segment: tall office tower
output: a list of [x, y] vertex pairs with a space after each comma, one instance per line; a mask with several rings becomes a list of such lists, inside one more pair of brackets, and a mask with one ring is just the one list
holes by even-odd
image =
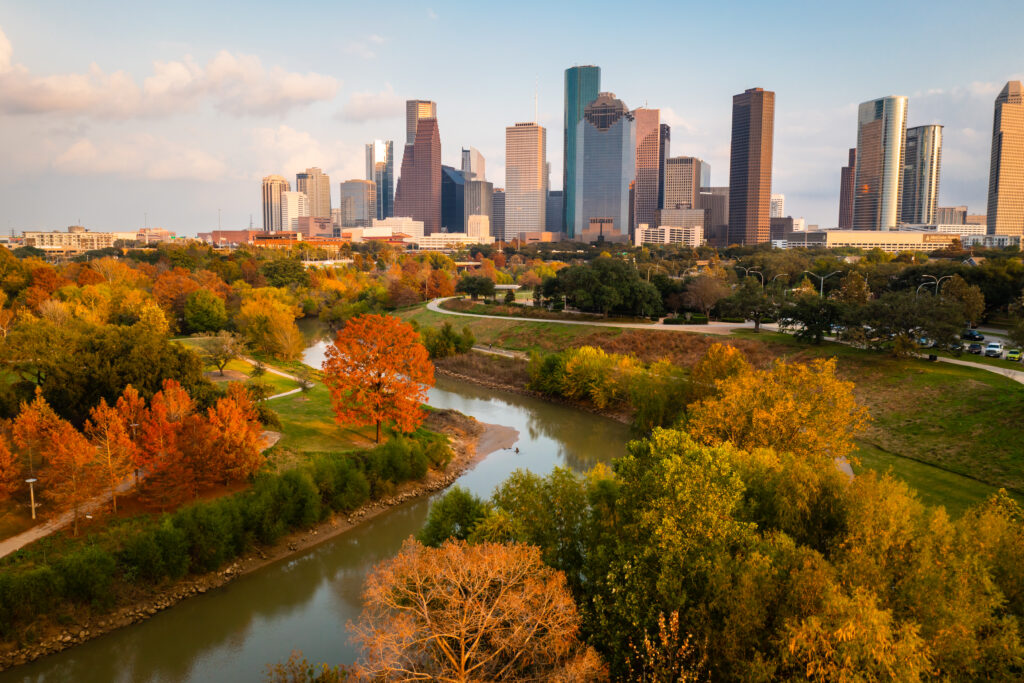
[[437, 118], [436, 103], [432, 101], [422, 100], [408, 100], [406, 103], [406, 124], [407, 134], [406, 145], [413, 145], [415, 141], [418, 128], [418, 122], [420, 119]]
[[462, 171], [450, 166], [442, 165], [441, 194], [441, 223], [443, 232], [465, 232], [465, 177]]
[[485, 160], [482, 154], [475, 148], [471, 146], [468, 149], [464, 148], [461, 150], [462, 156], [461, 169], [465, 176], [466, 180], [485, 180]]
[[630, 227], [632, 232], [639, 223], [654, 224], [655, 213], [659, 208], [659, 183], [662, 160], [661, 145], [660, 111], [656, 109], [639, 108], [633, 111], [636, 130], [635, 169], [635, 176], [633, 198], [633, 214]]
[[296, 191], [286, 191], [281, 193], [281, 229], [285, 231], [299, 231], [298, 220], [301, 217], [310, 216], [307, 196], [304, 193]]
[[491, 233], [494, 237], [496, 241], [505, 241], [505, 191], [501, 188], [497, 188], [493, 190], [492, 199], [491, 228]]
[[575, 66], [565, 70], [563, 149], [563, 199], [564, 213], [563, 224], [568, 232], [568, 237], [573, 238], [576, 223], [575, 218], [576, 166], [577, 162], [576, 143], [577, 128], [584, 115], [585, 108], [598, 97], [600, 90], [600, 68], [596, 66]]
[[636, 130], [634, 117], [621, 100], [616, 99], [613, 93], [600, 93], [597, 98], [585, 108], [583, 117], [577, 125], [576, 143], [574, 227], [567, 226], [575, 237], [589, 228], [592, 219], [603, 219], [602, 225], [610, 228], [614, 236], [628, 236], [631, 186], [635, 173]]
[[424, 223], [425, 236], [441, 230], [441, 148], [437, 118], [420, 118], [417, 123], [417, 130], [414, 144], [406, 145], [402, 162], [401, 175], [398, 180], [395, 196], [394, 213], [396, 217], [409, 217]]
[[484, 180], [466, 179], [464, 189], [464, 213], [467, 230], [469, 223], [469, 217], [475, 215], [487, 216], [489, 220], [489, 231], [493, 225], [491, 218], [493, 211], [493, 184]]
[[340, 183], [340, 202], [342, 210], [342, 227], [371, 227], [373, 221], [377, 216], [377, 191], [376, 184], [370, 180], [354, 179]]
[[331, 194], [328, 175], [324, 174], [319, 167], [307, 168], [305, 172], [296, 174], [296, 191], [306, 193], [310, 216], [316, 218], [331, 219]]
[[701, 165], [700, 184], [702, 188], [711, 187], [711, 167], [710, 163], [702, 161]]
[[564, 216], [563, 200], [564, 196], [563, 191], [551, 191], [549, 190], [547, 194], [546, 209], [546, 220], [545, 231], [559, 233], [564, 232], [564, 227], [562, 223]]
[[263, 178], [262, 185], [263, 230], [269, 232], [282, 230], [281, 211], [282, 200], [281, 196], [283, 192], [291, 191], [290, 184], [285, 178], [279, 175], [270, 175]]
[[1024, 90], [1020, 81], [1011, 81], [1006, 84], [995, 101], [987, 216], [987, 234], [1024, 235]]
[[393, 141], [376, 140], [366, 145], [366, 179], [374, 181], [377, 193], [376, 202], [376, 218], [383, 219], [393, 216], [394, 177]]
[[848, 230], [853, 228], [853, 216], [855, 189], [855, 181], [857, 149], [849, 149], [849, 158], [848, 165], [841, 168], [840, 198], [838, 222], [838, 228]]
[[770, 197], [770, 201], [769, 218], [782, 218], [785, 214], [785, 194], [772, 194]]
[[729, 200], [729, 243], [754, 244], [766, 242], [770, 240], [770, 203], [773, 145], [775, 93], [761, 88], [753, 88], [733, 97]]
[[853, 220], [853, 230], [886, 230], [895, 229], [899, 223], [901, 208], [902, 175], [905, 152], [907, 101], [906, 96], [889, 96], [860, 104], [858, 114], [857, 156]]
[[505, 189], [505, 208], [504, 235], [506, 241], [528, 232], [545, 230], [546, 219], [547, 168], [546, 153], [546, 129], [536, 123], [517, 123], [506, 128]]
[[961, 225], [966, 223], [967, 212], [968, 206], [956, 206], [954, 207], [937, 207], [935, 219], [935, 224], [946, 225]]
[[717, 187], [701, 186], [697, 208], [705, 210], [705, 236], [709, 244], [716, 246], [728, 246], [729, 206], [730, 187]]
[[670, 159], [670, 125], [663, 123], [660, 126], [660, 141], [661, 153], [659, 163], [658, 209], [665, 209], [665, 182], [666, 164], [669, 157]]
[[901, 209], [901, 222], [912, 224], [934, 224], [939, 190], [942, 137], [942, 125], [926, 125], [906, 129], [905, 159], [903, 169]]
[[697, 209], [697, 201], [700, 190], [700, 169], [702, 164], [701, 160], [694, 157], [674, 157], [667, 160], [665, 174], [665, 195], [662, 209]]

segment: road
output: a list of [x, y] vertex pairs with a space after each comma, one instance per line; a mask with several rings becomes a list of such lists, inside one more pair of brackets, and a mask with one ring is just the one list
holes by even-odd
[[[574, 321], [568, 320], [489, 315], [481, 315], [448, 310], [440, 307], [440, 303], [456, 297], [450, 297], [432, 300], [427, 306], [429, 310], [442, 314], [468, 317], [527, 322], [544, 322], [557, 324], [639, 329], [672, 332], [681, 332], [722, 335], [726, 336], [731, 335], [733, 330], [742, 328], [753, 329], [753, 322], [737, 323], [724, 323], [710, 322], [706, 325], [666, 325], [656, 324]], [[1024, 385], [1024, 371], [968, 361], [940, 356], [938, 361], [974, 368], [1001, 375]], [[762, 324], [761, 328], [770, 331], [779, 331], [778, 326], [774, 324]], [[507, 355], [496, 350], [474, 347], [475, 350]], [[984, 327], [983, 332], [988, 340], [990, 333], [995, 331]], [[828, 338], [829, 341], [839, 341], [834, 338]]]

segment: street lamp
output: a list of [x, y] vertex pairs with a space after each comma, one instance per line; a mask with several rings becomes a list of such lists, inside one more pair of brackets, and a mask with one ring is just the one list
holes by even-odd
[[939, 285], [943, 280], [952, 278], [954, 275], [948, 275], [937, 278], [934, 275], [926, 274], [922, 276], [925, 278], [931, 278], [933, 281], [933, 283], [927, 282], [923, 284], [929, 284], [929, 285], [934, 283], [936, 296], [938, 295], [939, 291]]
[[832, 276], [841, 274], [841, 271], [835, 271], [826, 275], [822, 276], [816, 274], [810, 271], [806, 270], [803, 272], [813, 276], [819, 279], [820, 285], [820, 297], [823, 298], [823, 284], [825, 280]]
[[750, 270], [747, 276], [749, 276], [749, 273], [753, 273], [758, 275], [760, 279], [762, 287], [763, 290], [765, 286], [765, 283], [763, 273], [757, 270]]
[[36, 518], [36, 506], [34, 498], [34, 484], [38, 480], [35, 478], [29, 478], [24, 481], [29, 484], [30, 488], [30, 496], [31, 516], [34, 521]]

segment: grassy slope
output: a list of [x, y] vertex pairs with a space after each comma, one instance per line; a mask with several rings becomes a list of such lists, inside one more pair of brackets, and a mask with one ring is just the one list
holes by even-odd
[[[1020, 422], [1024, 412], [1024, 385], [979, 369], [921, 361], [898, 361], [879, 354], [836, 344], [809, 347], [784, 334], [768, 333], [755, 334], [748, 330], [735, 336], [784, 348], [784, 354], [798, 360], [837, 356], [841, 375], [854, 382], [856, 397], [870, 409], [874, 422], [860, 440], [858, 455], [862, 468], [889, 471], [917, 489], [928, 503], [943, 503], [954, 513], [988, 496], [1001, 486], [1024, 495], [1024, 440]], [[517, 350], [555, 351], [597, 332], [621, 333], [607, 328], [453, 317], [420, 308], [404, 312], [401, 317], [432, 327], [450, 320], [457, 328], [467, 325], [481, 343]]]

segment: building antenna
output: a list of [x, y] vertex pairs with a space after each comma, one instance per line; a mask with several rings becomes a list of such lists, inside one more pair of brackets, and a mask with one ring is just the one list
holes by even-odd
[[534, 123], [539, 125], [539, 77], [535, 76], [535, 118]]

